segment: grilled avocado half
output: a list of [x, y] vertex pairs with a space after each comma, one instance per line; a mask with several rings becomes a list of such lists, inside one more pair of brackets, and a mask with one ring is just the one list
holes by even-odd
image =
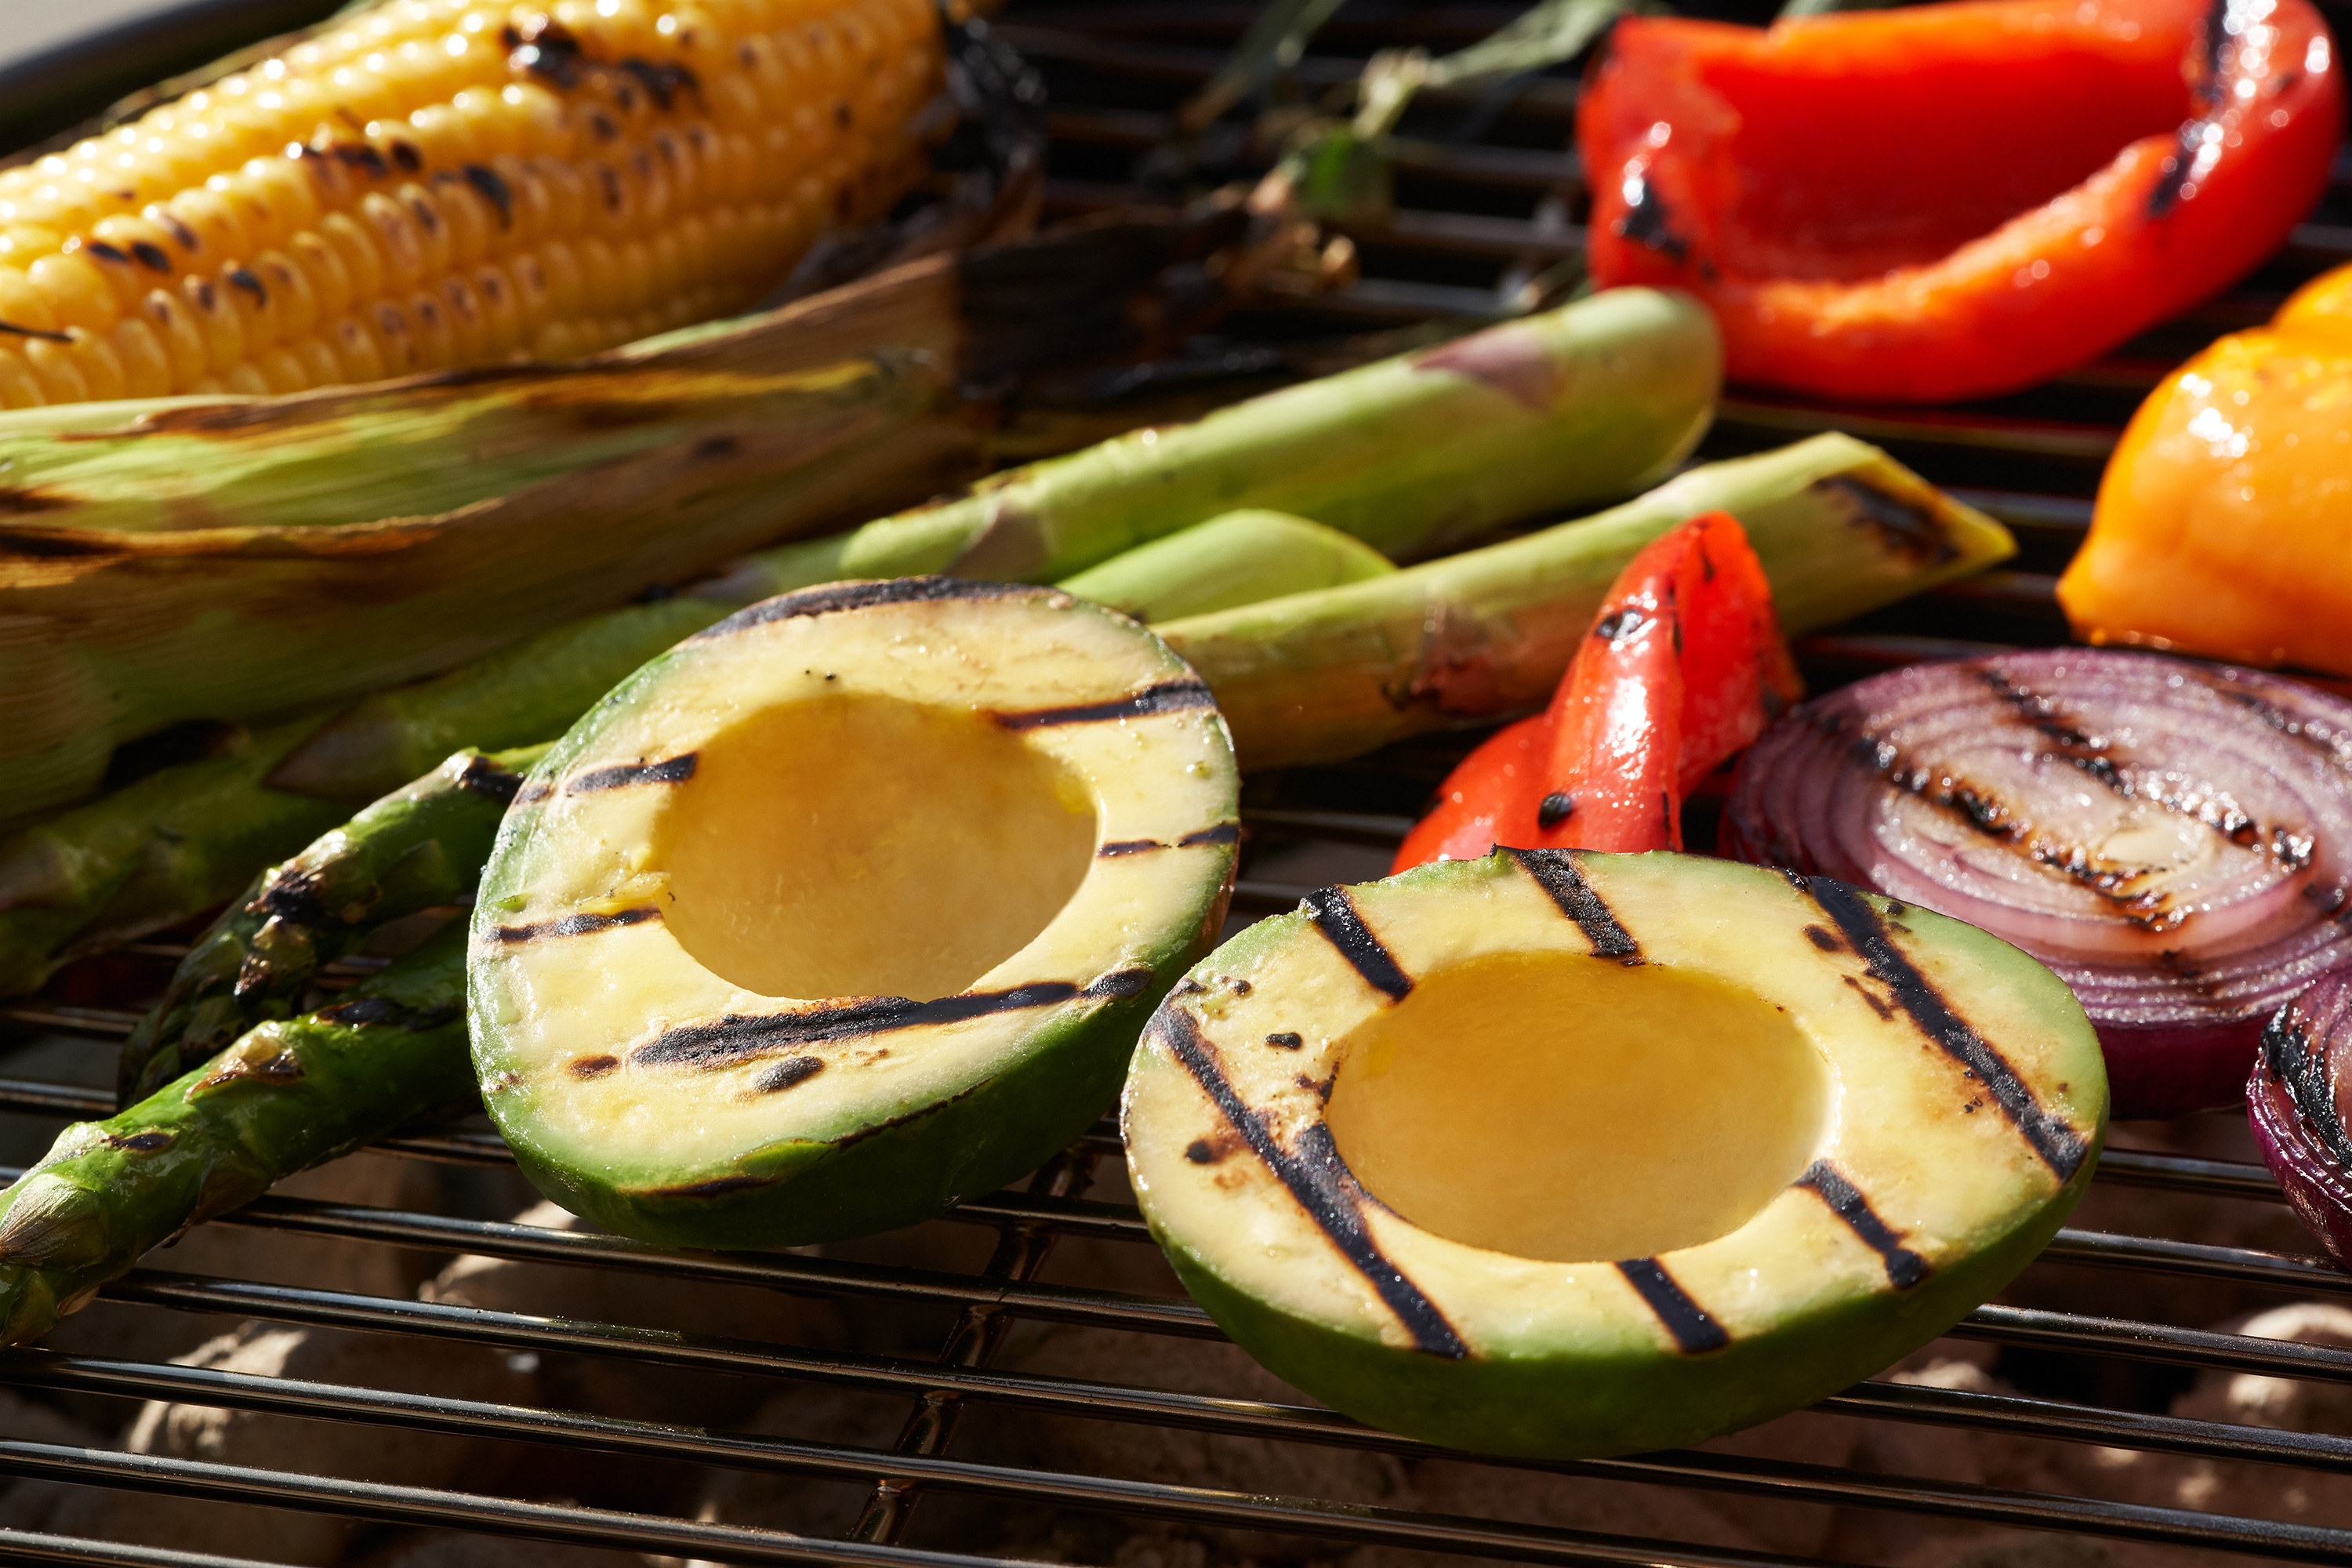
[[660, 1243], [726, 1249], [797, 1245], [912, 1224], [1022, 1174], [1076, 1138], [1114, 1100], [1137, 1033], [1165, 990], [1214, 942], [1229, 897], [1237, 841], [1237, 776], [1227, 731], [1202, 681], [1163, 643], [1130, 619], [1053, 590], [930, 577], [809, 589], [748, 608], [647, 664], [575, 725], [526, 779], [488, 859], [469, 938], [468, 1015], [483, 1099], [527, 1173], [557, 1202], [612, 1230]]
[[1931, 1341], [2008, 1281], [2049, 1239], [2087, 1184], [2104, 1132], [2107, 1093], [2097, 1038], [2063, 983], [2022, 952], [1966, 924], [1832, 882], [1693, 856], [1500, 850], [1481, 860], [1434, 863], [1369, 887], [1328, 889], [1230, 940], [1181, 982], [1150, 1021], [1123, 1095], [1131, 1181], [1152, 1229], [1190, 1290], [1235, 1341], [1282, 1378], [1356, 1417], [1433, 1442], [1509, 1455], [1584, 1458], [1687, 1444], [1811, 1404]]

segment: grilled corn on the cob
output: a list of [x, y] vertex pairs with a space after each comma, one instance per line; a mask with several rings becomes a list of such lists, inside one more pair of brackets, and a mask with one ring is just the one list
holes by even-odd
[[942, 65], [932, 0], [574, 0], [518, 5], [466, 0], [394, 0], [334, 21], [303, 43], [61, 153], [0, 172], [0, 406], [222, 391], [263, 395], [517, 358], [565, 359], [740, 309], [772, 289], [825, 227], [887, 208], [919, 166], [918, 121]]

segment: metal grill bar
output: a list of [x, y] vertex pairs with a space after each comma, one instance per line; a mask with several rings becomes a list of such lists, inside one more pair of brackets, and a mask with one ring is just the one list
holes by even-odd
[[759, 1563], [870, 1564], [875, 1568], [1004, 1568], [1013, 1560], [859, 1543], [813, 1541], [761, 1530], [568, 1505], [547, 1504], [432, 1489], [345, 1479], [114, 1451], [0, 1439], [0, 1471], [73, 1484], [97, 1484], [244, 1504], [259, 1504], [409, 1524], [446, 1526], [606, 1547], [622, 1545]]
[[0, 1561], [28, 1563], [117, 1565], [121, 1568], [280, 1568], [256, 1560], [145, 1547], [91, 1542], [47, 1534], [0, 1528]]

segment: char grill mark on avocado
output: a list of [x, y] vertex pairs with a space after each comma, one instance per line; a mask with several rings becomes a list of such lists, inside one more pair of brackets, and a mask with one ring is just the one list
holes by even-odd
[[1907, 1289], [1925, 1280], [1929, 1270], [1925, 1259], [1901, 1244], [1902, 1235], [1887, 1226], [1853, 1183], [1826, 1160], [1817, 1159], [1793, 1184], [1813, 1191], [1863, 1242], [1880, 1255], [1890, 1281], [1898, 1289]]
[[[1229, 845], [1239, 841], [1241, 831], [1239, 823], [1223, 823], [1188, 833], [1177, 839], [1172, 847], [1178, 848]], [[1136, 839], [1105, 843], [1096, 850], [1097, 858], [1111, 858], [1134, 854], [1170, 848], [1171, 845], [1152, 839]]]
[[1221, 1068], [1212, 1047], [1186, 1010], [1171, 1007], [1156, 1016], [1153, 1026], [1169, 1046], [1171, 1054], [1325, 1236], [1373, 1288], [1423, 1352], [1452, 1360], [1464, 1360], [1470, 1352], [1441, 1310], [1377, 1245], [1363, 1215], [1368, 1195], [1337, 1151], [1326, 1124], [1318, 1121], [1300, 1132], [1297, 1152], [1283, 1149], [1264, 1120], [1245, 1103]]
[[519, 943], [544, 939], [592, 934], [660, 919], [660, 910], [653, 906], [644, 906], [609, 913], [577, 913], [545, 921], [515, 926], [497, 927], [493, 935], [499, 943]]
[[1909, 1017], [1927, 1037], [1969, 1071], [2063, 1183], [2071, 1179], [2086, 1155], [2088, 1144], [2081, 1131], [2040, 1104], [2009, 1062], [1966, 1020], [1954, 1013], [1940, 993], [1895, 947], [1880, 916], [1855, 889], [1827, 879], [1790, 876], [1832, 919], [1854, 952], [1863, 957], [1872, 976], [1887, 987], [1893, 1005]]
[[1639, 962], [1640, 952], [1638, 944], [1579, 872], [1567, 852], [1561, 850], [1507, 848], [1506, 852], [1545, 890], [1565, 915], [1578, 925], [1591, 943], [1594, 956]]
[[501, 767], [486, 755], [477, 754], [469, 760], [455, 780], [459, 788], [504, 804], [512, 804], [524, 782], [522, 775]]
[[737, 613], [694, 635], [688, 641], [709, 640], [784, 619], [856, 610], [885, 605], [961, 599], [984, 599], [1040, 594], [1039, 588], [1024, 584], [937, 576], [912, 576], [814, 587], [773, 597]]
[[698, 753], [688, 752], [656, 762], [620, 764], [592, 770], [568, 780], [562, 787], [564, 795], [573, 795], [640, 784], [684, 783], [693, 778], [698, 763]]
[[1333, 887], [1316, 890], [1302, 900], [1302, 907], [1309, 913], [1318, 930], [1366, 982], [1393, 1002], [1402, 1001], [1412, 987], [1412, 980], [1363, 921], [1345, 890]]
[[[952, 1024], [997, 1013], [1055, 1005], [1082, 994], [1076, 984], [1056, 981], [1023, 985], [994, 993], [965, 993], [924, 1003], [902, 997], [866, 998], [843, 1005], [771, 1015], [727, 1015], [718, 1019], [668, 1029], [633, 1049], [629, 1054], [640, 1066], [719, 1068], [768, 1054], [777, 1047], [821, 1044], [919, 1026]], [[1120, 981], [1127, 972], [1118, 972], [1097, 983], [1097, 987]]]
[[1214, 708], [1214, 698], [1205, 683], [1194, 679], [1161, 682], [1113, 700], [991, 715], [1001, 727], [1017, 732], [1052, 726], [1135, 719], [1189, 710]]
[[1687, 1293], [1654, 1257], [1618, 1261], [1615, 1267], [1648, 1306], [1685, 1353], [1697, 1354], [1722, 1349], [1730, 1342], [1728, 1334], [1719, 1323]]

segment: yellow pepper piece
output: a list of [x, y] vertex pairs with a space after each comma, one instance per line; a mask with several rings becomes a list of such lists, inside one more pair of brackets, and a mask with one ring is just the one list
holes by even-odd
[[2352, 675], [2352, 266], [2306, 284], [2266, 327], [2225, 337], [2188, 362], [2137, 411], [2105, 471], [2087, 540], [2060, 582], [2057, 595], [2077, 637], [2095, 644], [2126, 644]]

